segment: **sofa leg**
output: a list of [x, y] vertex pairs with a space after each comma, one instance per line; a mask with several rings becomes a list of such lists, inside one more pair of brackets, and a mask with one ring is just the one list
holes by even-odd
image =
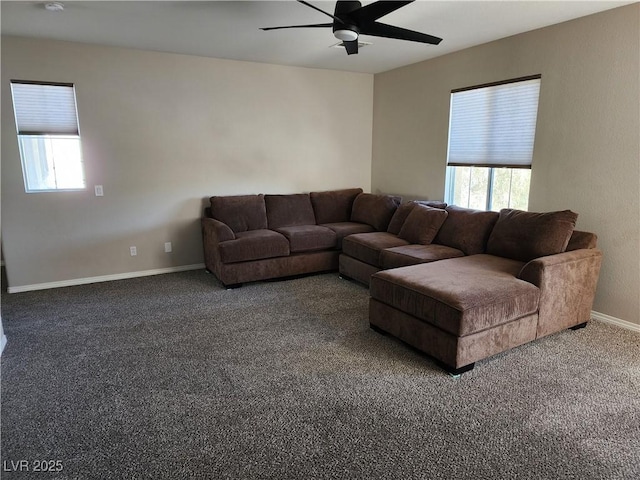
[[454, 368], [440, 361], [441, 360], [434, 359], [435, 363], [441, 368], [445, 370], [448, 374], [455, 378], [459, 377], [463, 373], [467, 372], [473, 369], [475, 365], [475, 362], [464, 366], [459, 368]]
[[379, 327], [371, 323], [370, 324], [370, 328], [375, 331], [375, 332], [385, 336], [389, 335], [387, 334], [389, 333]]
[[587, 322], [583, 322], [583, 323], [570, 327], [568, 327], [572, 330], [578, 330], [586, 327], [587, 326]]
[[234, 283], [236, 284], [231, 284], [225, 285], [225, 287], [227, 290], [231, 290], [239, 288], [243, 286], [243, 284], [241, 283]]
[[348, 276], [341, 273], [339, 275], [339, 279], [351, 282], [355, 282], [357, 281]]

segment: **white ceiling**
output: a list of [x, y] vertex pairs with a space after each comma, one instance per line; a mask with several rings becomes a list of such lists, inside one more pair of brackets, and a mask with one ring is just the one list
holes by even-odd
[[[1, 2], [1, 34], [46, 38], [212, 57], [307, 67], [370, 73], [378, 73], [505, 37], [635, 2], [621, 1], [544, 0], [540, 1], [441, 1], [419, 0], [380, 19], [382, 22], [442, 37], [443, 41], [437, 46], [376, 37], [361, 36], [360, 40], [374, 44], [360, 49], [360, 54], [347, 56], [343, 48], [328, 48], [337, 42], [330, 29], [292, 29], [263, 32], [259, 27], [332, 22], [329, 17], [295, 1], [66, 1], [63, 12], [49, 12], [44, 7], [44, 1], [5, 1]], [[335, 1], [309, 0], [317, 6], [333, 14]]]

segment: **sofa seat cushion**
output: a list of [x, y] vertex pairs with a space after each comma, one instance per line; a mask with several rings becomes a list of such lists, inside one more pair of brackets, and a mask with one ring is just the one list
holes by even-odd
[[236, 239], [220, 242], [218, 245], [222, 263], [233, 263], [285, 256], [290, 255], [289, 243], [284, 236], [276, 232], [264, 229], [236, 233]]
[[482, 254], [439, 261], [378, 272], [371, 277], [370, 295], [375, 299], [457, 336], [465, 336], [533, 314], [537, 313], [540, 294], [539, 288], [530, 283], [516, 278], [524, 262]]
[[351, 235], [343, 239], [342, 245], [343, 253], [371, 265], [378, 267], [382, 267], [380, 256], [381, 252], [385, 249], [410, 244], [405, 240], [400, 238], [396, 235], [386, 232], [370, 232]]
[[288, 240], [291, 253], [319, 250], [334, 249], [337, 244], [337, 237], [334, 231], [326, 227], [315, 225], [301, 225], [297, 226], [282, 227], [275, 230], [284, 236]]
[[380, 255], [382, 269], [389, 269], [431, 262], [439, 260], [464, 256], [463, 252], [454, 248], [442, 245], [433, 244], [427, 245], [412, 244], [408, 245], [390, 248], [383, 250]]
[[373, 232], [374, 231], [373, 227], [367, 224], [360, 223], [354, 222], [338, 222], [334, 223], [327, 223], [320, 225], [332, 230], [336, 233], [337, 239], [337, 248], [342, 249], [342, 241], [345, 237], [353, 234]]

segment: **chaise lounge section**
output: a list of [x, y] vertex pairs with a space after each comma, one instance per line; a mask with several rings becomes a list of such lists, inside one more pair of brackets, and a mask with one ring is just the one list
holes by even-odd
[[580, 328], [589, 320], [603, 253], [596, 248], [597, 237], [593, 233], [572, 231], [578, 214], [568, 211], [539, 214], [506, 209], [501, 212], [488, 240], [486, 252], [382, 271], [373, 275], [370, 282], [370, 325], [377, 331], [390, 334], [436, 359], [446, 370], [455, 375], [472, 369], [477, 361], [567, 328]]

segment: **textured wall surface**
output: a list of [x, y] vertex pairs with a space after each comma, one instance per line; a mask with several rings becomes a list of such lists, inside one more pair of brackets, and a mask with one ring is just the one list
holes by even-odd
[[[22, 38], [2, 37], [2, 241], [10, 287], [14, 287], [203, 263], [199, 220], [204, 199], [212, 195], [256, 193], [288, 193], [351, 187], [370, 188], [373, 75], [297, 68]], [[87, 191], [25, 194], [9, 89], [9, 79], [19, 79], [75, 83], [87, 183]], [[93, 195], [95, 184], [104, 185], [104, 198]], [[173, 242], [173, 253], [164, 254], [164, 242]], [[131, 257], [128, 249], [137, 245], [138, 256]], [[336, 120], [336, 106], [340, 106], [342, 120]]]
[[450, 94], [452, 89], [535, 74], [542, 74], [541, 89], [532, 172], [529, 209], [533, 211], [549, 211], [569, 208], [579, 213], [578, 228], [598, 233], [604, 259], [594, 310], [626, 321], [640, 324], [640, 68], [640, 3], [504, 39], [375, 76], [372, 190], [441, 199], [444, 195]]

